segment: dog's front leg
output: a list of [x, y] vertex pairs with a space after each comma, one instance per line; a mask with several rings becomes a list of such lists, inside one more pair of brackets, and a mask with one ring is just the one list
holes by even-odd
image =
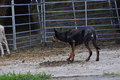
[[75, 41], [73, 39], [73, 43], [71, 47], [72, 47], [72, 53], [71, 51], [69, 58], [68, 56], [67, 61], [71, 61], [70, 62], [74, 61], [75, 52], [76, 46], [75, 45]]
[[71, 52], [69, 56], [66, 60], [71, 62], [71, 57], [72, 59], [73, 52]]

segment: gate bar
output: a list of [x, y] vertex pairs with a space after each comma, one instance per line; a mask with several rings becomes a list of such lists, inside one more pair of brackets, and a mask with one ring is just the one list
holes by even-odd
[[12, 19], [13, 31], [13, 43], [14, 47], [13, 45], [13, 50], [17, 50], [16, 41], [16, 32], [15, 19], [15, 13], [14, 8], [15, 10], [14, 5], [14, 0], [11, 1], [12, 7], [11, 6], [12, 10]]
[[85, 1], [85, 26], [87, 27], [88, 24], [87, 19], [87, 1]]

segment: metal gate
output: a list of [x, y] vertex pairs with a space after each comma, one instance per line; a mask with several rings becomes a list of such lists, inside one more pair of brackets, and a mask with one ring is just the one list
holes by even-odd
[[[45, 27], [43, 25], [43, 12], [41, 8], [42, 4], [42, 2], [39, 2], [38, 4], [37, 0], [33, 1], [31, 0], [30, 3], [25, 3], [23, 4], [17, 3], [16, 4], [14, 0], [11, 0], [11, 4], [9, 5], [0, 5], [1, 8], [6, 7], [4, 8], [8, 8], [9, 14], [9, 15], [4, 16], [0, 16], [0, 18], [3, 18], [5, 22], [4, 23], [6, 35], [9, 45], [10, 49], [15, 50], [20, 49], [18, 48], [23, 48], [43, 44], [44, 42], [44, 29]], [[27, 11], [24, 11], [24, 9], [25, 7], [26, 8], [25, 10]], [[30, 8], [34, 8], [33, 10]]]
[[[58, 29], [62, 27], [65, 30], [71, 29], [75, 28], [75, 29], [84, 27], [88, 27], [93, 26], [97, 31], [99, 36], [99, 40], [118, 39], [120, 39], [120, 31], [119, 22], [120, 17], [119, 13], [119, 9], [117, 5], [116, 0], [72, 0], [30, 0], [30, 3], [20, 4], [19, 3], [15, 4], [14, 0], [12, 0], [10, 5], [0, 5], [0, 7], [9, 7], [11, 11], [11, 15], [5, 16], [0, 16], [0, 18], [7, 18], [11, 21], [8, 21], [12, 24], [5, 25], [6, 31], [9, 29], [10, 33], [8, 33], [6, 32], [7, 39], [9, 44], [10, 47], [11, 45], [11, 49], [16, 50], [16, 49], [28, 47], [38, 45], [42, 45], [46, 42], [51, 42], [51, 38], [53, 38], [54, 32], [53, 33], [53, 28], [54, 28]], [[23, 13], [24, 12], [18, 10], [20, 9], [18, 8], [23, 9], [23, 5], [26, 9], [27, 7], [27, 12]], [[26, 19], [25, 21], [23, 20]]]
[[[99, 40], [101, 40], [106, 39], [104, 40], [111, 39], [119, 39], [120, 37], [120, 28], [119, 26], [120, 24], [118, 12], [119, 8], [117, 6], [116, 0], [83, 0], [72, 0], [54, 1], [47, 1], [43, 0], [43, 3], [45, 3], [45, 25], [46, 29], [45, 38], [46, 39], [45, 42], [51, 42], [51, 40], [53, 33], [53, 28], [64, 28], [64, 30], [71, 29], [76, 28], [74, 29], [85, 27], [90, 27], [90, 26], [94, 27], [97, 31], [99, 36]], [[114, 7], [112, 6], [113, 4], [114, 6]]]

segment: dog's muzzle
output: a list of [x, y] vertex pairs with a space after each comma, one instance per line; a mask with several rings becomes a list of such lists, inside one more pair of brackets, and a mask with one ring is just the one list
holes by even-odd
[[54, 42], [61, 41], [58, 39], [53, 38], [52, 41]]

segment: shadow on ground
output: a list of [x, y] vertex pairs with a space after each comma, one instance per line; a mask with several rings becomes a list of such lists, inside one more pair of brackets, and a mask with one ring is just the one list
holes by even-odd
[[70, 65], [74, 65], [74, 63], [81, 64], [85, 64], [86, 61], [75, 61], [71, 62], [65, 61], [46, 61], [48, 62], [39, 63], [40, 66], [45, 67], [50, 67], [63, 66]]

